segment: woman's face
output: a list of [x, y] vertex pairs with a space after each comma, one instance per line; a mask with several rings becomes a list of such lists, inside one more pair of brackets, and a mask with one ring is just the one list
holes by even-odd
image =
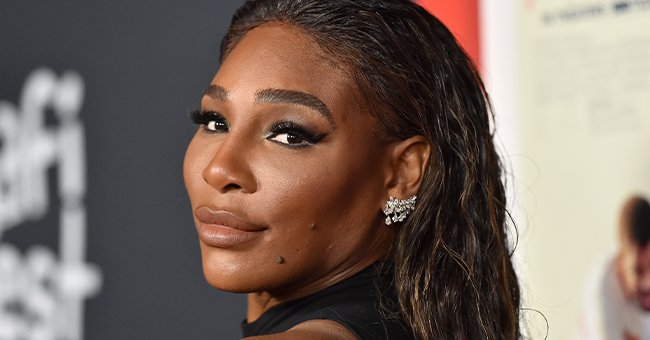
[[201, 125], [188, 148], [184, 165], [184, 178], [191, 202], [199, 237], [205, 276], [212, 285], [224, 290], [239, 292], [275, 291], [281, 294], [317, 287], [368, 265], [385, 255], [390, 238], [389, 229], [383, 225], [380, 209], [386, 197], [386, 146], [374, 133], [375, 123], [361, 105], [355, 85], [343, 72], [325, 61], [319, 48], [305, 35], [292, 27], [272, 23], [248, 32], [224, 61], [201, 101], [202, 114], [195, 117]]

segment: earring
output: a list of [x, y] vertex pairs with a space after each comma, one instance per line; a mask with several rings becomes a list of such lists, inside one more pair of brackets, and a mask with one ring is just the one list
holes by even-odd
[[407, 199], [398, 199], [391, 196], [383, 209], [384, 214], [387, 216], [385, 222], [386, 225], [390, 225], [397, 222], [403, 222], [411, 211], [415, 210], [415, 205], [417, 196], [413, 195]]

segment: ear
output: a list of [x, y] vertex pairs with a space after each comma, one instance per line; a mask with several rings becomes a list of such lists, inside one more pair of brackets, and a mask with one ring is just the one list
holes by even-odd
[[418, 192], [431, 152], [431, 146], [423, 136], [419, 135], [408, 138], [408, 139], [394, 143], [389, 150], [390, 164], [386, 180], [387, 190], [388, 195], [397, 198], [404, 199], [414, 195]]

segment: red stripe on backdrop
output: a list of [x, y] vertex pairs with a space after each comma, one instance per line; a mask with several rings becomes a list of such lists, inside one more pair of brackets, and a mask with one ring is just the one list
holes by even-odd
[[416, 0], [416, 2], [425, 8], [443, 22], [447, 26], [470, 56], [476, 64], [480, 64], [479, 18], [478, 7], [478, 0]]

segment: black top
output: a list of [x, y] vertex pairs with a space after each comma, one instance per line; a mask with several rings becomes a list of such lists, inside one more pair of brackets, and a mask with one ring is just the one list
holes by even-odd
[[325, 319], [339, 322], [356, 335], [360, 340], [395, 339], [413, 339], [403, 321], [400, 313], [396, 312], [397, 300], [392, 283], [392, 266], [376, 264], [345, 280], [309, 296], [277, 305], [268, 310], [252, 323], [242, 322], [243, 337], [272, 334], [286, 331], [303, 322], [310, 320]]

